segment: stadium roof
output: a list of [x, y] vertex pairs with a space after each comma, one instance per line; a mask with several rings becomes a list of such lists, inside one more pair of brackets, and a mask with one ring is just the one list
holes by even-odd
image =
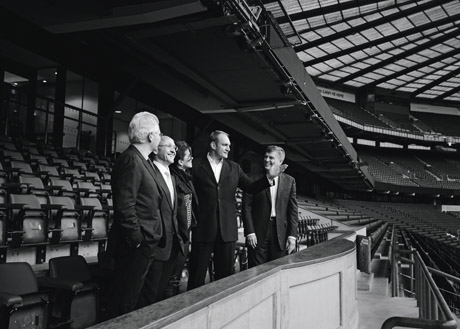
[[331, 86], [342, 86], [371, 89], [375, 87], [409, 93], [412, 99], [460, 102], [460, 1], [432, 0], [424, 1], [402, 0], [275, 0], [263, 0], [265, 8], [272, 12], [311, 76], [318, 82], [325, 81]]

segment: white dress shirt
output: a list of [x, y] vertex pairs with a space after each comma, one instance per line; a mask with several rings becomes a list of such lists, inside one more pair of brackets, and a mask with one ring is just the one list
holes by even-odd
[[210, 164], [215, 177], [217, 183], [219, 183], [219, 181], [222, 169], [223, 159], [223, 158], [219, 161], [217, 162], [211, 158], [209, 152], [207, 155], [207, 158]]
[[168, 187], [170, 194], [172, 203], [174, 206], [174, 187], [172, 181], [170, 172], [169, 167], [165, 166], [162, 164], [156, 161], [154, 161], [155, 166], [158, 168], [164, 179]]
[[271, 204], [271, 212], [270, 216], [272, 217], [276, 217], [276, 204], [277, 196], [278, 182], [279, 178], [278, 176], [273, 179], [274, 182], [275, 183], [270, 186]]

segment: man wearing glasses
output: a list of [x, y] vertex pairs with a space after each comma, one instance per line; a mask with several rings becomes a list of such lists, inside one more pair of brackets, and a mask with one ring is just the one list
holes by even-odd
[[128, 136], [131, 144], [118, 158], [112, 172], [112, 185], [114, 209], [114, 220], [108, 238], [108, 252], [113, 255], [115, 262], [113, 285], [111, 290], [112, 294], [108, 304], [108, 317], [115, 317], [130, 312], [136, 308], [141, 292], [144, 288], [145, 279], [153, 261], [153, 256], [164, 233], [160, 207], [162, 203], [162, 195], [155, 170], [149, 156], [153, 152], [157, 152], [161, 134], [158, 118], [154, 114], [147, 112], [140, 112], [133, 116], [128, 129]]
[[176, 184], [175, 179], [171, 175], [169, 167], [174, 161], [177, 149], [173, 139], [167, 136], [162, 136], [158, 146], [158, 150], [154, 155], [154, 166], [160, 191], [163, 197], [159, 206], [164, 225], [163, 240], [165, 241], [165, 245], [156, 249], [153, 258], [154, 259], [146, 277], [144, 288], [139, 299], [138, 307], [143, 307], [164, 299], [167, 286], [176, 260], [179, 253], [184, 253], [182, 237], [180, 237], [177, 219], [177, 203]]

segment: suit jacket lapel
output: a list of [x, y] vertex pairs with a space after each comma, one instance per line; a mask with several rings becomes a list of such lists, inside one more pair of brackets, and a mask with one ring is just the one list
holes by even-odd
[[141, 158], [142, 162], [154, 179], [156, 178], [156, 174], [153, 167], [153, 162], [149, 162], [149, 160], [146, 160], [144, 157], [136, 147], [132, 145], [130, 145], [129, 148], [133, 151]]
[[283, 174], [280, 174], [278, 180], [277, 192], [276, 203], [276, 212], [277, 216], [282, 214], [281, 201], [282, 198], [281, 198], [286, 189], [286, 182], [287, 182]]
[[217, 185], [217, 180], [216, 182], [215, 176], [208, 159], [206, 158], [204, 158], [202, 164], [202, 168], [210, 177], [213, 182]]
[[[163, 190], [165, 195], [166, 195], [168, 202], [172, 210], [173, 209], [175, 208], [173, 207], [170, 193], [166, 183], [159, 169], [154, 164], [157, 180], [160, 186]], [[175, 193], [175, 191], [172, 192]]]
[[219, 180], [219, 184], [223, 181], [225, 177], [228, 177], [228, 174], [230, 170], [230, 166], [227, 161], [223, 160], [221, 174]]
[[176, 184], [175, 177], [171, 175], [171, 178], [174, 189], [173, 194], [174, 192], [174, 196], [173, 213], [173, 221], [175, 228], [175, 232], [179, 232], [178, 228], [177, 215], [177, 197]]

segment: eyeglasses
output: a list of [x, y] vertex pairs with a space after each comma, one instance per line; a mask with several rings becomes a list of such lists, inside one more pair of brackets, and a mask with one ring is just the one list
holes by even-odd
[[155, 134], [161, 136], [159, 137], [163, 136], [163, 133], [155, 131], [151, 131], [150, 134]]
[[164, 145], [166, 144], [160, 144], [157, 146], [166, 147], [172, 149], [174, 149], [177, 153], [178, 147], [176, 145], [170, 144]]

